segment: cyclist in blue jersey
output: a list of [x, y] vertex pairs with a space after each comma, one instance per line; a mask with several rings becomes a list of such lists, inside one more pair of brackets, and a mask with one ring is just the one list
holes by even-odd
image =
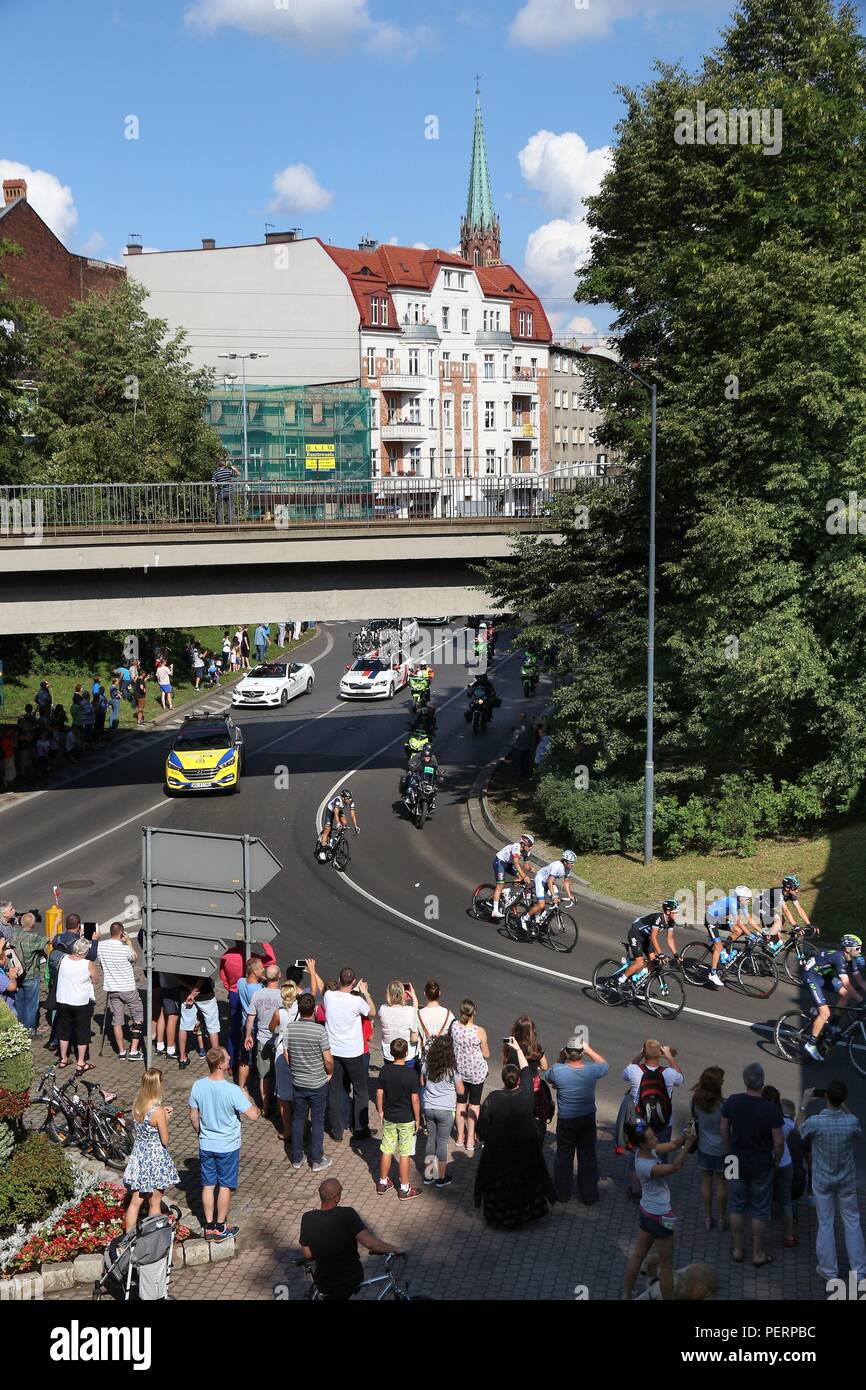
[[[861, 937], [851, 934], [842, 936], [839, 950], [820, 950], [803, 962], [801, 977], [817, 1009], [812, 1028], [812, 1041], [806, 1044], [806, 1050], [815, 1061], [824, 1060], [816, 1044], [830, 1017], [831, 1006], [841, 1007], [862, 1002], [866, 991], [866, 965]], [[836, 996], [829, 1004], [824, 991], [829, 988]]]
[[723, 988], [723, 982], [717, 972], [720, 959], [726, 964], [732, 957], [732, 952], [724, 948], [720, 932], [724, 929], [730, 929], [730, 942], [759, 931], [761, 925], [752, 915], [750, 906], [752, 894], [748, 887], [741, 885], [734, 888], [732, 893], [710, 903], [705, 912], [705, 925], [712, 950], [711, 965], [708, 980], [716, 988]]

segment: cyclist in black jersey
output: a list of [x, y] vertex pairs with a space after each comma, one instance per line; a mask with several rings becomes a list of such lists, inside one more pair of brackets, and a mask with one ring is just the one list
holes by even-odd
[[619, 978], [621, 984], [635, 975], [646, 966], [648, 960], [653, 960], [663, 953], [659, 938], [661, 932], [665, 930], [667, 948], [671, 955], [676, 955], [676, 947], [674, 937], [675, 918], [680, 906], [678, 900], [671, 898], [663, 900], [660, 912], [651, 913], [633, 920], [628, 933], [629, 951], [632, 958], [629, 965]]
[[320, 842], [323, 849], [327, 848], [332, 830], [341, 825], [347, 830], [350, 816], [356, 834], [360, 833], [355, 807], [355, 803], [350, 788], [344, 788], [341, 792], [332, 797], [328, 802], [323, 812]]
[[774, 954], [782, 948], [781, 932], [784, 925], [792, 929], [799, 924], [794, 915], [795, 911], [802, 924], [812, 926], [799, 898], [800, 880], [794, 875], [784, 875], [779, 887], [760, 891], [753, 896], [752, 909], [762, 926], [764, 936], [770, 949]]
[[[802, 963], [802, 979], [816, 1008], [816, 1014], [811, 1028], [812, 1041], [806, 1044], [806, 1050], [815, 1061], [824, 1060], [816, 1043], [830, 1017], [831, 1004], [841, 1006], [862, 1002], [864, 997], [858, 990], [866, 991], [866, 964], [861, 937], [847, 933], [841, 939], [839, 951], [820, 950]], [[832, 990], [838, 997], [829, 1003], [825, 994], [826, 989]]]

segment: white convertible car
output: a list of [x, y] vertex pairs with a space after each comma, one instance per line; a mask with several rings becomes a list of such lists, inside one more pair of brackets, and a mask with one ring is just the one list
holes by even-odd
[[286, 705], [291, 699], [312, 690], [315, 678], [312, 666], [283, 660], [276, 660], [257, 665], [234, 686], [232, 698], [232, 707], [273, 706]]

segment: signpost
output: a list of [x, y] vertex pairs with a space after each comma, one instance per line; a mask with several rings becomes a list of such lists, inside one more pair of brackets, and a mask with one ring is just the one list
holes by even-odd
[[272, 942], [280, 931], [270, 919], [252, 915], [252, 894], [264, 888], [283, 867], [260, 838], [243, 835], [235, 836], [143, 826], [143, 884], [147, 1021], [146, 1045], [148, 1066], [152, 1060], [152, 983], [154, 970], [185, 976], [210, 977], [215, 971], [222, 953], [242, 938], [247, 959], [252, 944]]

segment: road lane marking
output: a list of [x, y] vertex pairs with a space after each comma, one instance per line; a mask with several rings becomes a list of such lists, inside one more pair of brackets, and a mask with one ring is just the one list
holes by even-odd
[[161, 801], [143, 809], [127, 819], [109, 827], [105, 830], [12, 877], [0, 882], [0, 888], [5, 888], [41, 870], [54, 864], [63, 858], [90, 846], [118, 830], [124, 828], [137, 821], [140, 817], [161, 808], [169, 807], [173, 804], [169, 799], [163, 797]]

